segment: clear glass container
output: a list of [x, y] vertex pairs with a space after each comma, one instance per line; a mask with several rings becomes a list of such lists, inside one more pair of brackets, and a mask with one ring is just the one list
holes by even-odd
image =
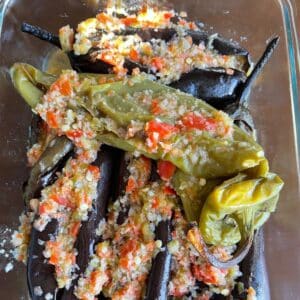
[[[194, 0], [177, 1], [164, 3], [178, 11], [186, 11], [191, 19], [202, 21], [209, 32], [217, 32], [227, 38], [235, 40], [250, 51], [253, 61], [256, 61], [263, 51], [269, 38], [275, 35], [280, 35], [280, 45], [254, 86], [251, 96], [251, 108], [257, 129], [259, 141], [264, 147], [272, 169], [284, 178], [285, 184], [277, 210], [265, 227], [265, 255], [269, 276], [271, 299], [300, 299], [300, 287], [299, 283], [300, 273], [300, 233], [299, 229], [300, 211], [299, 171], [300, 122], [299, 99], [299, 46], [296, 28], [300, 29], [300, 18], [295, 16], [300, 9], [300, 1], [291, 3], [287, 0], [229, 0], [225, 1], [215, 0], [206, 1]], [[31, 111], [13, 89], [7, 69], [16, 61], [26, 62], [42, 68], [49, 54], [54, 51], [52, 46], [20, 32], [20, 25], [23, 20], [43, 27], [53, 32], [57, 32], [58, 28], [66, 24], [74, 26], [81, 20], [95, 14], [95, 9], [101, 5], [97, 1], [61, 0], [17, 0], [6, 1], [0, 0], [0, 179], [0, 247], [9, 249], [8, 240], [12, 230], [17, 228], [19, 216], [23, 208], [21, 188], [28, 174], [26, 163], [26, 147]], [[0, 254], [0, 299], [27, 299], [26, 268], [20, 264], [14, 263], [15, 269], [7, 274], [3, 270], [12, 255], [8, 253], [9, 258]]]

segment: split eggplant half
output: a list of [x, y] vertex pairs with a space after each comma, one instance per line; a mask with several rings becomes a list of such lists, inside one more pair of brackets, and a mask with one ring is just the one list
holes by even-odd
[[167, 245], [171, 240], [171, 220], [166, 220], [159, 223], [156, 228], [156, 239], [162, 241], [163, 250], [157, 254], [154, 260], [153, 260], [151, 269], [149, 275], [146, 292], [145, 300], [164, 300], [168, 299], [168, 284], [170, 277], [171, 265], [172, 257], [168, 249]]
[[[233, 70], [230, 75], [224, 68], [195, 69], [188, 73], [183, 74], [179, 80], [171, 83], [170, 85], [186, 92], [190, 93], [194, 96], [205, 100], [213, 105], [217, 103], [221, 107], [226, 103], [231, 102], [236, 95], [237, 89], [241, 89], [246, 79], [246, 74], [249, 68], [249, 63], [248, 52], [237, 45], [216, 36], [211, 38], [205, 32], [189, 31], [188, 34], [192, 36], [194, 42], [198, 44], [202, 42], [206, 44], [210, 43], [215, 50], [221, 55], [230, 55], [239, 56], [243, 63], [243, 70]], [[86, 55], [77, 55], [72, 51], [68, 53], [71, 64], [74, 69], [81, 72], [104, 73], [110, 73], [113, 66], [102, 60], [94, 59], [95, 55], [101, 50], [97, 48], [91, 48]], [[151, 29], [130, 28], [119, 33], [122, 36], [130, 34], [136, 34], [140, 36], [143, 41], [149, 41], [153, 38], [169, 41], [177, 32], [172, 29], [161, 29], [157, 30]], [[60, 48], [61, 48], [60, 42], [58, 36], [52, 34], [41, 28], [23, 22], [22, 27], [22, 31], [49, 42]], [[150, 68], [130, 59], [126, 58], [123, 66], [131, 73], [133, 69], [138, 68], [144, 72], [153, 74]]]
[[[182, 74], [179, 80], [173, 81], [169, 85], [182, 91], [190, 94], [197, 98], [204, 100], [216, 108], [225, 111], [235, 119], [235, 123], [251, 135], [255, 129], [251, 115], [246, 106], [249, 93], [251, 87], [276, 48], [279, 38], [275, 36], [268, 44], [263, 54], [249, 75], [247, 74], [250, 65], [248, 51], [241, 47], [237, 44], [224, 39], [216, 35], [210, 36], [206, 33], [202, 31], [194, 31], [190, 30], [186, 33], [191, 36], [194, 44], [204, 43], [207, 47], [209, 45], [221, 55], [232, 55], [237, 57], [244, 67], [240, 70], [232, 70], [229, 72], [223, 68], [194, 69], [187, 73]], [[110, 73], [113, 66], [104, 61], [93, 58], [100, 50], [92, 47], [86, 55], [75, 55], [74, 51], [67, 52], [72, 66], [75, 70], [82, 72], [103, 73]], [[137, 34], [144, 41], [148, 41], [152, 39], [161, 39], [167, 41], [171, 40], [176, 34], [176, 30], [169, 28], [164, 29], [134, 28], [129, 28], [118, 33], [122, 36]], [[58, 47], [61, 48], [59, 37], [45, 30], [27, 23], [22, 23], [22, 31], [49, 42]], [[151, 69], [127, 58], [124, 63], [124, 67], [130, 71], [138, 67], [142, 72], [151, 73]]]
[[[107, 210], [108, 202], [112, 194], [112, 183], [114, 172], [116, 162], [118, 158], [118, 150], [108, 146], [102, 145], [96, 160], [93, 164], [99, 167], [100, 171], [100, 179], [97, 186], [97, 197], [94, 202], [91, 212], [89, 213], [88, 220], [83, 222], [79, 231], [76, 242], [75, 247], [78, 251], [78, 254], [76, 258], [76, 263], [78, 266], [78, 270], [77, 274], [83, 273], [87, 267], [90, 258], [94, 252], [94, 247], [99, 241], [101, 237], [97, 236], [96, 231], [100, 221], [105, 218]], [[59, 300], [73, 299], [77, 299], [74, 294], [74, 288], [77, 283], [78, 278], [73, 281], [71, 288], [68, 290], [65, 289], [59, 293]]]
[[[97, 242], [96, 229], [101, 219], [105, 217], [108, 201], [111, 195], [111, 187], [116, 153], [113, 148], [104, 145], [99, 152], [96, 161], [93, 163], [101, 169], [101, 177], [97, 186], [97, 197], [94, 202], [92, 210], [87, 221], [83, 222], [78, 235], [75, 247], [78, 249], [78, 255], [76, 259], [79, 268], [79, 272], [83, 272], [87, 266], [90, 255], [93, 253], [95, 243]], [[49, 240], [50, 236], [55, 235], [58, 228], [58, 224], [56, 220], [52, 220], [41, 233], [33, 227], [31, 234], [28, 252], [28, 257], [27, 272], [29, 289], [32, 299], [45, 299], [36, 292], [36, 288], [40, 287], [44, 294], [50, 293], [59, 299], [77, 299], [73, 294], [73, 287], [69, 290], [62, 290], [58, 291], [56, 280], [54, 274], [54, 267], [46, 262], [43, 254], [44, 246], [44, 241]], [[62, 137], [57, 137], [44, 152], [39, 160], [32, 170], [27, 184], [25, 188], [25, 193], [24, 198], [27, 204], [31, 198], [40, 196], [41, 190], [45, 187], [52, 184], [57, 178], [57, 172], [61, 171], [67, 161], [72, 155], [72, 145], [69, 141]]]
[[[44, 299], [36, 289], [41, 289], [44, 294], [51, 293], [56, 299], [57, 291], [57, 286], [54, 274], [54, 267], [46, 262], [43, 253], [45, 241], [49, 240], [50, 236], [55, 235], [58, 228], [58, 224], [56, 220], [51, 220], [43, 231], [38, 231], [33, 225], [30, 237], [30, 242], [28, 248], [27, 271], [27, 278], [30, 294], [33, 300]], [[27, 212], [29, 209], [29, 203], [30, 199], [39, 197], [42, 189], [51, 184], [57, 179], [57, 172], [61, 171], [67, 160], [72, 156], [73, 150], [72, 152], [73, 147], [72, 143], [63, 137], [56, 137], [50, 144], [41, 156], [39, 160], [32, 169], [24, 191], [24, 198]]]

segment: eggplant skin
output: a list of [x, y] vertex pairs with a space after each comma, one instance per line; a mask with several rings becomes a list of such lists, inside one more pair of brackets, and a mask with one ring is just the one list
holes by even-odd
[[171, 87], [178, 89], [195, 97], [204, 100], [208, 103], [219, 109], [226, 110], [226, 106], [236, 101], [236, 94], [237, 90], [241, 88], [246, 79], [246, 77], [244, 73], [234, 69], [234, 74], [232, 75], [227, 74], [225, 70], [220, 68], [214, 68], [212, 69], [195, 69], [189, 73], [183, 74], [179, 80], [170, 84]]
[[148, 280], [146, 293], [145, 300], [168, 300], [168, 283], [170, 278], [171, 264], [172, 257], [167, 247], [168, 242], [171, 240], [171, 221], [169, 220], [159, 222], [156, 228], [156, 239], [161, 240], [164, 250], [158, 253], [154, 259], [152, 265]]
[[[99, 240], [96, 234], [96, 230], [100, 221], [106, 216], [108, 202], [112, 193], [112, 189], [113, 171], [115, 167], [115, 164], [118, 160], [118, 151], [110, 146], [102, 145], [101, 149], [98, 153], [96, 161], [92, 164], [100, 168], [100, 179], [97, 186], [97, 197], [94, 202], [92, 210], [89, 214], [88, 220], [82, 223], [75, 246], [78, 251], [78, 254], [76, 258], [76, 262], [79, 268], [78, 273], [84, 272], [89, 262], [90, 257], [93, 255], [95, 245]], [[76, 279], [69, 290], [64, 290], [60, 292], [59, 299], [61, 300], [72, 299], [76, 300], [77, 299], [73, 293], [74, 291], [74, 287], [77, 283]]]
[[[32, 227], [28, 249], [27, 270], [27, 280], [30, 294], [33, 300], [39, 300], [45, 298], [42, 296], [35, 295], [34, 291], [36, 287], [41, 287], [43, 294], [51, 293], [56, 299], [57, 287], [55, 276], [55, 267], [47, 263], [43, 254], [44, 248], [43, 242], [49, 240], [51, 236], [56, 234], [58, 228], [58, 224], [57, 220], [52, 220], [43, 231], [39, 231]], [[27, 186], [25, 188], [25, 199], [30, 200], [30, 196], [39, 197], [42, 189], [55, 181], [57, 177], [57, 172], [61, 171], [67, 160], [73, 155], [72, 146], [69, 142], [65, 145], [65, 140], [58, 140], [63, 143], [55, 143], [52, 149], [47, 148], [39, 161], [40, 165], [37, 165], [32, 169]], [[28, 205], [25, 209], [29, 210]]]
[[[119, 152], [118, 153], [115, 170], [114, 169], [113, 182], [112, 201], [114, 202], [115, 201], [121, 196], [125, 193], [128, 177], [129, 179], [129, 172], [127, 168], [129, 163], [129, 161], [127, 157], [126, 156], [126, 152], [125, 152], [121, 150], [115, 150]], [[123, 206], [121, 211], [118, 216], [117, 220], [117, 224], [119, 225], [123, 224], [126, 220], [128, 215], [129, 207], [125, 206]]]
[[[56, 299], [57, 290], [57, 285], [55, 277], [55, 271], [54, 266], [48, 264], [43, 254], [44, 246], [41, 242], [49, 240], [49, 235], [55, 235], [57, 230], [58, 224], [56, 220], [52, 220], [46, 227], [44, 231], [40, 232], [33, 227], [31, 234], [30, 241], [28, 249], [27, 270], [27, 281], [30, 295], [33, 300], [40, 300], [45, 299], [44, 294], [51, 293], [54, 297]], [[43, 294], [42, 296], [35, 295], [34, 290], [38, 287], [42, 288]]]
[[112, 68], [113, 66], [103, 61], [97, 59], [93, 60], [92, 57], [98, 50], [97, 48], [91, 48], [87, 54], [83, 55], [77, 55], [72, 51], [67, 53], [71, 64], [72, 68], [78, 72], [95, 73], [101, 73], [106, 74], [111, 73]]
[[232, 293], [232, 299], [237, 300], [247, 300], [247, 294], [246, 290], [250, 287], [253, 287], [256, 292], [257, 299], [262, 300], [271, 300], [270, 294], [268, 278], [264, 254], [264, 236], [263, 229], [259, 229], [255, 234], [253, 243], [251, 248], [248, 254], [244, 260], [240, 264], [240, 269], [242, 273], [241, 278], [236, 279], [244, 285], [245, 291], [242, 293], [240, 295], [236, 287]]

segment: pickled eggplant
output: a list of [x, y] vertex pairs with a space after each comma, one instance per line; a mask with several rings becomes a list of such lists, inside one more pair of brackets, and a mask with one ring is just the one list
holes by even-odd
[[[115, 160], [118, 158], [115, 149], [104, 145], [100, 150], [97, 158], [94, 164], [100, 168], [101, 175], [97, 187], [97, 196], [93, 204], [92, 210], [90, 212], [86, 221], [82, 222], [77, 238], [75, 246], [78, 252], [76, 258], [76, 262], [78, 266], [77, 274], [81, 274], [87, 268], [89, 259], [94, 252], [94, 248], [101, 238], [96, 233], [100, 221], [106, 217], [108, 202], [112, 193], [112, 187], [113, 171], [115, 167]], [[74, 288], [77, 283], [77, 279], [74, 279], [71, 287], [60, 292], [59, 299], [63, 300], [70, 299], [76, 299], [74, 292]]]
[[171, 255], [167, 247], [168, 244], [171, 240], [171, 223], [169, 219], [165, 221], [161, 221], [156, 228], [156, 239], [161, 240], [164, 250], [158, 253], [154, 259], [149, 276], [147, 283], [147, 289], [145, 297], [146, 300], [164, 300], [168, 299], [168, 283], [170, 278], [171, 264]]

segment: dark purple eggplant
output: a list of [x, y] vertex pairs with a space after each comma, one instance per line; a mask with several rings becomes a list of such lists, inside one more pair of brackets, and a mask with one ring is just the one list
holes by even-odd
[[179, 80], [170, 84], [170, 86], [192, 95], [197, 98], [203, 99], [210, 104], [216, 108], [226, 110], [226, 105], [230, 105], [230, 104], [235, 102], [237, 97], [237, 90], [241, 88], [246, 80], [246, 75], [242, 72], [235, 69], [233, 75], [229, 75], [223, 68], [214, 68], [212, 69], [196, 69], [188, 73], [182, 75]]
[[[28, 248], [27, 271], [27, 280], [30, 294], [33, 300], [39, 300], [44, 299], [44, 294], [51, 293], [56, 300], [57, 286], [54, 274], [54, 267], [47, 263], [43, 255], [44, 246], [43, 242], [49, 240], [51, 235], [55, 235], [58, 224], [56, 220], [52, 220], [41, 233], [33, 227], [30, 236], [30, 242]], [[57, 178], [57, 172], [61, 171], [65, 164], [72, 154], [72, 144], [64, 138], [55, 138], [54, 140], [43, 153], [40, 159], [36, 164], [31, 171], [29, 179], [25, 187], [24, 196], [27, 211], [30, 210], [29, 205], [30, 199], [34, 197], [40, 197], [41, 190], [45, 187], [53, 183]], [[35, 292], [40, 288], [43, 292], [43, 296]]]
[[[57, 299], [57, 294], [58, 290], [55, 275], [55, 269], [53, 265], [48, 264], [43, 254], [44, 248], [43, 242], [49, 240], [51, 235], [55, 235], [58, 227], [58, 224], [56, 220], [52, 220], [41, 233], [33, 227], [31, 232], [30, 241], [28, 249], [27, 270], [27, 279], [29, 291], [32, 300], [40, 300], [45, 299], [45, 295], [49, 293], [53, 295], [53, 299]], [[36, 293], [35, 291], [40, 288], [43, 293], [42, 295]]]
[[170, 219], [165, 221], [162, 221], [157, 225], [155, 234], [156, 240], [161, 240], [164, 248], [162, 251], [157, 254], [153, 261], [151, 269], [147, 283], [147, 288], [145, 298], [145, 300], [166, 300], [168, 297], [168, 283], [170, 278], [171, 264], [171, 255], [168, 250], [167, 245], [171, 240], [171, 223]]
[[117, 32], [117, 34], [122, 35], [138, 35], [142, 40], [143, 41], [149, 41], [152, 39], [159, 39], [163, 40], [167, 42], [173, 38], [176, 34], [176, 30], [172, 28], [137, 28], [129, 27], [124, 30], [119, 32]]
[[[94, 253], [94, 245], [99, 242], [100, 238], [96, 234], [96, 230], [100, 221], [105, 218], [107, 210], [108, 202], [112, 193], [112, 189], [113, 171], [118, 158], [115, 156], [119, 153], [117, 150], [109, 146], [103, 145], [94, 164], [100, 168], [100, 179], [97, 186], [97, 197], [94, 202], [92, 210], [89, 214], [87, 221], [83, 222], [78, 235], [75, 247], [78, 251], [78, 254], [76, 258], [76, 262], [78, 266], [78, 274], [83, 273], [88, 265], [89, 259]], [[73, 299], [77, 299], [73, 293], [74, 291], [74, 286], [78, 283], [76, 278], [69, 290], [63, 290], [59, 295], [59, 300]]]
[[270, 40], [263, 54], [258, 61], [253, 69], [253, 70], [246, 80], [242, 87], [237, 88], [237, 92], [236, 101], [229, 104], [226, 108], [226, 112], [231, 115], [234, 120], [235, 124], [241, 128], [248, 133], [253, 133], [254, 129], [254, 125], [253, 120], [248, 108], [248, 100], [251, 88], [253, 84], [261, 72], [264, 67], [271, 57], [279, 42], [279, 37], [277, 36]]
[[255, 235], [253, 243], [249, 252], [245, 259], [240, 263], [240, 269], [243, 275], [237, 280], [238, 282], [232, 294], [232, 299], [237, 300], [247, 300], [247, 292], [246, 292], [249, 287], [253, 287], [256, 292], [257, 299], [262, 300], [271, 300], [270, 295], [268, 277], [265, 260], [264, 251], [264, 238], [263, 229], [260, 229]]
[[[243, 69], [246, 73], [250, 66], [249, 57], [249, 52], [245, 48], [241, 47], [238, 43], [231, 41], [225, 39], [215, 34], [211, 35], [204, 31], [198, 30], [187, 30], [186, 34], [192, 37], [193, 43], [198, 44], [203, 43], [207, 46], [209, 46], [217, 51], [219, 54], [224, 55], [240, 56], [244, 63], [244, 67]], [[173, 28], [133, 28], [129, 27], [124, 30], [116, 33], [122, 35], [131, 35], [135, 34], [139, 36], [143, 41], [149, 41], [152, 39], [158, 39], [163, 40], [167, 42], [177, 35], [177, 31]]]
[[23, 22], [21, 28], [22, 31], [25, 32], [29, 33], [34, 36], [39, 38], [40, 39], [48, 42], [54, 45], [59, 48], [61, 47], [59, 39], [59, 37], [37, 26], [35, 26], [25, 22]]
[[42, 124], [43, 120], [37, 114], [33, 114], [32, 116], [31, 123], [28, 130], [28, 149], [29, 149], [36, 143], [40, 140], [42, 135], [43, 135], [42, 128]]
[[[125, 194], [126, 187], [129, 176], [129, 172], [127, 168], [129, 163], [129, 161], [126, 155], [126, 152], [119, 150], [120, 152], [118, 163], [114, 179], [114, 189], [112, 197], [112, 201], [116, 201], [119, 197]], [[127, 216], [128, 216], [129, 208], [128, 206], [121, 203], [122, 210], [121, 211], [118, 216], [117, 220], [117, 224], [119, 225], [123, 224], [126, 220]]]

